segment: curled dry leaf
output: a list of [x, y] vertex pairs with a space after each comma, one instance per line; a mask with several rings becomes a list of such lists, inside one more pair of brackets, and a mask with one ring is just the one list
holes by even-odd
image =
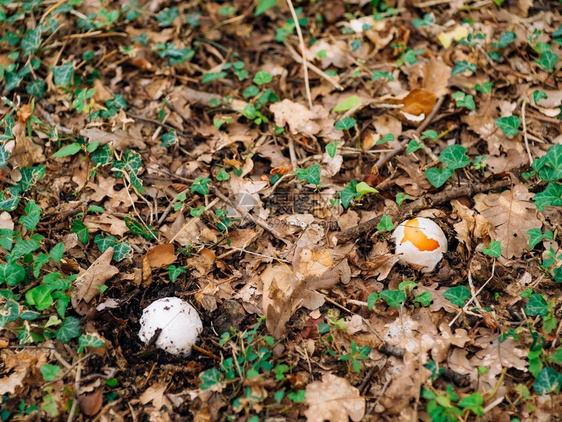
[[82, 274], [76, 280], [71, 295], [72, 306], [83, 315], [87, 310], [80, 303], [90, 303], [93, 298], [100, 293], [100, 288], [104, 286], [106, 281], [118, 273], [118, 269], [110, 264], [114, 251], [111, 246]]
[[103, 402], [103, 387], [99, 387], [92, 393], [85, 395], [81, 396], [79, 402], [80, 409], [83, 414], [87, 416], [92, 416], [98, 413], [102, 406]]
[[348, 381], [332, 374], [328, 374], [323, 377], [322, 382], [316, 381], [307, 385], [305, 402], [309, 407], [305, 413], [308, 422], [320, 422], [324, 421], [337, 422], [359, 421], [365, 416], [365, 398], [361, 396], [358, 389], [350, 385]]
[[165, 244], [158, 245], [152, 248], [147, 252], [146, 256], [151, 267], [154, 268], [163, 268], [168, 266], [175, 262], [177, 257], [176, 257], [174, 245], [169, 243]]

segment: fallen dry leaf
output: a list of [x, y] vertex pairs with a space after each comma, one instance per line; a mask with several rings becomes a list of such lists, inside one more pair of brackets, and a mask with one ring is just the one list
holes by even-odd
[[104, 283], [118, 273], [118, 269], [110, 264], [114, 251], [111, 246], [82, 274], [76, 280], [71, 295], [72, 306], [77, 310], [85, 311], [80, 306], [80, 302], [90, 303], [93, 298], [101, 292], [98, 290], [106, 284]]
[[103, 402], [103, 387], [99, 387], [92, 393], [85, 395], [81, 395], [79, 402], [80, 409], [83, 414], [87, 416], [92, 416], [98, 413], [102, 406]]
[[346, 379], [340, 378], [332, 374], [328, 374], [323, 377], [322, 382], [316, 381], [307, 385], [306, 390], [305, 403], [309, 406], [305, 413], [308, 422], [321, 422], [325, 421], [338, 422], [359, 421], [365, 416], [365, 398], [361, 396], [358, 389], [350, 385]]
[[171, 409], [171, 404], [169, 400], [164, 393], [168, 387], [167, 383], [156, 382], [146, 389], [141, 395], [139, 399], [142, 404], [152, 403], [156, 410], [160, 410], [164, 405]]
[[502, 256], [507, 258], [520, 257], [524, 251], [528, 250], [528, 241], [529, 237], [526, 233], [529, 229], [542, 227], [542, 223], [537, 217], [537, 210], [535, 204], [530, 200], [533, 196], [524, 185], [519, 184], [514, 186], [511, 190], [507, 190], [499, 194], [495, 193], [491, 194], [480, 194], [475, 196], [475, 203], [474, 208], [478, 210], [482, 216], [489, 220], [495, 226], [496, 236], [495, 240], [501, 241], [502, 249]]
[[149, 263], [152, 268], [163, 268], [168, 266], [175, 262], [177, 258], [175, 254], [175, 248], [173, 244], [167, 243], [165, 244], [157, 245], [149, 250], [146, 254]]

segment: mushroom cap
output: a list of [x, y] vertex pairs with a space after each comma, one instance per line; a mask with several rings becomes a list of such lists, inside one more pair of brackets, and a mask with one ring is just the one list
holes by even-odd
[[196, 343], [203, 328], [202, 322], [196, 309], [186, 301], [176, 297], [168, 297], [157, 300], [144, 309], [140, 322], [141, 326], [139, 333], [140, 339], [146, 344], [152, 339], [158, 329], [162, 329], [155, 343], [156, 346], [173, 355], [187, 356], [191, 355], [192, 345]]
[[399, 261], [404, 264], [408, 264], [420, 268], [422, 272], [427, 273], [432, 272], [440, 261], [448, 249], [447, 239], [443, 231], [432, 219], [419, 217], [402, 222], [393, 232], [392, 237], [396, 243], [396, 249], [395, 253], [399, 256]]

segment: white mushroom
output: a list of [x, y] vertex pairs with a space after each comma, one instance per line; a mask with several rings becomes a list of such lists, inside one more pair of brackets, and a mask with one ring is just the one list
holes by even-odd
[[448, 247], [447, 239], [441, 228], [431, 219], [419, 217], [405, 221], [398, 226], [393, 233], [392, 236], [396, 243], [396, 254], [399, 255], [400, 262], [411, 265], [425, 273], [432, 272], [447, 251]]
[[157, 300], [144, 309], [140, 322], [141, 326], [139, 333], [140, 339], [146, 344], [151, 340], [160, 328], [161, 331], [156, 340], [155, 345], [160, 348], [173, 355], [187, 356], [191, 355], [192, 345], [196, 343], [203, 328], [202, 322], [197, 311], [193, 306], [179, 298], [175, 297], [168, 297]]

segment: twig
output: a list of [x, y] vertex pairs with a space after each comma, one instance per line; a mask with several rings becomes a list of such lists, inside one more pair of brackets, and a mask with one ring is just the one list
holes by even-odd
[[493, 278], [495, 274], [495, 268], [496, 260], [494, 259], [493, 261], [491, 274], [487, 281], [479, 288], [479, 290], [472, 294], [471, 298], [467, 301], [463, 308], [459, 311], [455, 317], [449, 324], [450, 328], [460, 316], [462, 313], [467, 311], [468, 307], [472, 302], [473, 301], [475, 301], [477, 296], [486, 286]]
[[372, 366], [366, 375], [364, 379], [358, 388], [360, 394], [364, 394], [366, 389], [368, 386], [369, 382], [373, 376], [376, 371], [380, 369], [380, 368], [376, 366]]
[[67, 419], [67, 422], [72, 422], [74, 419], [74, 415], [76, 414], [76, 410], [78, 406], [79, 397], [80, 389], [80, 382], [82, 366], [82, 362], [78, 363], [75, 379], [75, 391], [72, 406], [70, 410], [69, 415]]
[[298, 165], [296, 155], [294, 143], [292, 136], [289, 136], [289, 151], [291, 163], [293, 170], [297, 169]]
[[[343, 90], [345, 88], [340, 84], [332, 77], [327, 74], [322, 70], [313, 64], [307, 61], [306, 64], [308, 68], [322, 78], [323, 78], [332, 84], [336, 88], [339, 90]], [[287, 41], [284, 44], [293, 58], [297, 63], [301, 64], [303, 63], [302, 58]]]
[[[478, 193], [504, 188], [512, 184], [511, 179], [502, 179], [493, 182], [472, 184], [473, 183], [437, 193], [428, 197], [422, 197], [409, 204], [402, 206], [397, 213], [390, 216], [395, 219], [421, 211], [447, 202], [462, 197], [470, 197]], [[356, 238], [360, 237], [366, 233], [375, 230], [383, 215], [382, 214], [374, 218], [345, 231], [336, 235], [338, 242], [343, 243]]]
[[295, 25], [301, 49], [303, 69], [304, 75], [304, 80], [306, 93], [310, 110], [313, 106], [308, 75], [308, 68], [306, 54], [306, 49], [305, 45], [304, 40], [297, 15], [291, 0], [286, 0], [291, 12]]
[[292, 244], [284, 238], [283, 234], [278, 231], [274, 228], [270, 226], [267, 222], [262, 219], [258, 217], [253, 216], [247, 211], [236, 205], [217, 188], [213, 186], [212, 188], [214, 193], [217, 197], [214, 202], [219, 199], [226, 203], [230, 206], [238, 211], [245, 218], [251, 220], [254, 224], [258, 225], [266, 230], [274, 236], [285, 243], [288, 247]]
[[92, 421], [92, 422], [96, 422], [100, 420], [110, 409], [120, 403], [123, 400], [120, 398], [116, 400], [108, 403], [107, 403], [98, 414]]
[[472, 276], [471, 270], [469, 268], [467, 279], [468, 277], [468, 281], [470, 288], [471, 293], [475, 299], [474, 300], [475, 303], [478, 308], [482, 308], [481, 304], [480, 303], [476, 297], [475, 289], [473, 281]]
[[533, 162], [533, 159], [531, 153], [528, 139], [526, 122], [526, 118], [525, 107], [527, 102], [527, 98], [523, 99], [521, 111], [522, 116], [523, 132], [525, 145], [526, 149], [529, 159], [529, 162], [530, 166]]
[[[173, 237], [170, 241], [169, 243], [173, 243], [180, 234], [181, 233], [191, 227], [195, 222], [199, 220], [199, 217], [195, 217], [188, 221]], [[209, 209], [218, 202], [219, 198], [215, 198], [213, 201], [206, 206], [204, 211], [206, 211]]]

